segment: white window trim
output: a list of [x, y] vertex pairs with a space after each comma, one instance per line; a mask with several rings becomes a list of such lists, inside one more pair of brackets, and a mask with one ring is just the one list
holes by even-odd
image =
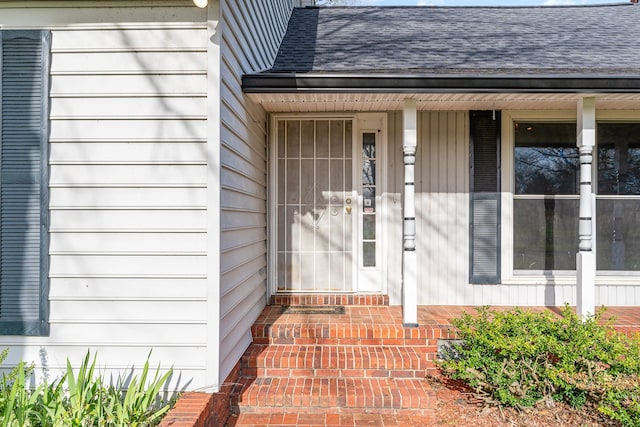
[[[517, 121], [564, 122], [577, 120], [577, 110], [508, 110], [502, 112], [501, 148], [501, 275], [503, 284], [524, 285], [576, 285], [576, 272], [556, 272], [548, 271], [536, 273], [515, 272], [513, 268], [513, 208], [514, 176], [514, 140], [513, 123]], [[637, 285], [640, 272], [625, 271], [613, 274], [609, 273], [597, 272], [596, 285]], [[637, 121], [640, 116], [640, 110], [602, 110], [596, 112], [596, 121], [626, 122], [631, 121]], [[597, 257], [596, 226], [597, 218], [593, 217], [593, 244]], [[597, 182], [597, 167], [593, 166], [593, 181]]]

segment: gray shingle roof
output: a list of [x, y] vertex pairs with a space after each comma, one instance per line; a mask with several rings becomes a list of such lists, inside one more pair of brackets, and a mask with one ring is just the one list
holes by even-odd
[[640, 6], [626, 5], [563, 7], [351, 7], [294, 9], [288, 28], [271, 72], [322, 73], [430, 74], [537, 75], [565, 75], [569, 74], [592, 75], [640, 76]]

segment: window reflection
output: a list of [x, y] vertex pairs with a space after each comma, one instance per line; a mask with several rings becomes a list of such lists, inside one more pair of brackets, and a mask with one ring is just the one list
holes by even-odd
[[640, 196], [640, 123], [598, 123], [597, 133], [598, 143], [597, 155], [598, 167], [598, 198], [596, 206], [597, 229], [596, 233], [597, 251], [597, 269], [609, 271], [640, 271], [640, 198], [635, 196]]
[[640, 271], [640, 200], [629, 200], [603, 199], [597, 201], [596, 208], [598, 226], [596, 231], [597, 245], [597, 270]]
[[363, 136], [363, 158], [375, 158], [375, 134], [371, 133], [364, 133]]
[[575, 199], [522, 199], [514, 201], [514, 268], [521, 270], [575, 270], [578, 234], [578, 207], [579, 201]]
[[376, 217], [375, 213], [376, 181], [376, 133], [366, 132], [362, 134], [362, 193], [363, 197], [362, 210], [362, 237], [363, 267], [376, 267]]
[[363, 161], [363, 178], [362, 176], [363, 185], [376, 185], [375, 178], [375, 169], [376, 161], [367, 159]]
[[515, 183], [514, 200], [514, 269], [519, 270], [536, 270], [540, 271], [561, 270], [575, 270], [578, 236], [578, 191], [579, 165], [578, 150], [576, 146], [576, 123], [515, 123], [514, 178]]
[[610, 195], [640, 195], [640, 124], [622, 124], [607, 123], [598, 125], [598, 193]]
[[575, 124], [567, 123], [516, 123], [515, 142], [515, 194], [565, 195], [578, 193], [578, 150], [576, 146], [576, 139]]

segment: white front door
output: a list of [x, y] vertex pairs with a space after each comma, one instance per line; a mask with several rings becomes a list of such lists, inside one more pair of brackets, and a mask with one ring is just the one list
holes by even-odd
[[275, 214], [271, 236], [275, 241], [271, 247], [274, 255], [272, 265], [275, 292], [334, 292], [379, 291], [381, 279], [372, 279], [380, 270], [380, 217], [377, 213], [380, 197], [379, 130], [365, 132], [357, 128], [358, 124], [353, 117], [310, 118], [304, 117], [283, 117], [274, 119], [273, 171], [275, 176], [272, 206]]
[[305, 119], [290, 118], [276, 120], [277, 198], [277, 260], [276, 265], [277, 291], [340, 291], [349, 292], [354, 290], [354, 233], [356, 218], [352, 211], [355, 201], [353, 170], [353, 120], [349, 118]]

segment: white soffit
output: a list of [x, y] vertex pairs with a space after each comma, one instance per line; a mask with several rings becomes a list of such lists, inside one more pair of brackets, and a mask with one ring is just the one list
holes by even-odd
[[0, 0], [0, 8], [47, 8], [58, 7], [62, 8], [89, 7], [93, 8], [100, 7], [154, 7], [158, 6], [165, 7], [173, 6], [182, 7], [188, 6], [195, 7], [193, 0], [27, 0]]
[[[402, 110], [404, 100], [408, 98], [417, 100], [417, 110], [433, 110], [437, 111], [456, 110], [497, 110], [520, 109], [575, 109], [577, 101], [586, 94], [423, 94], [409, 94], [343, 93], [332, 94], [314, 93], [252, 93], [246, 95], [253, 101], [262, 105], [267, 112], [327, 112], [350, 111], [385, 111]], [[640, 94], [597, 94], [596, 99], [596, 109], [640, 110]]]

